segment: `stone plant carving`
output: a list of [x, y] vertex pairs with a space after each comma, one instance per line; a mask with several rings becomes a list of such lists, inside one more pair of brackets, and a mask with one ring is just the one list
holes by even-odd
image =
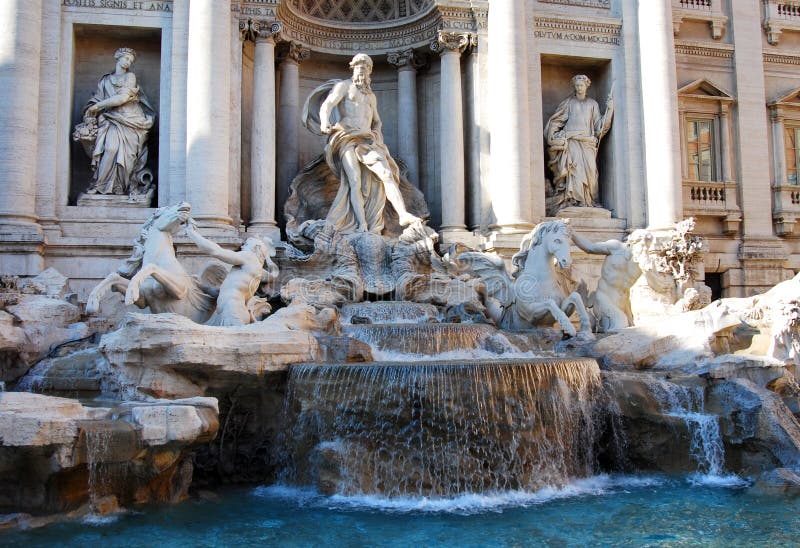
[[[148, 308], [154, 313], [172, 312], [183, 315], [198, 323], [206, 322], [213, 312], [217, 294], [211, 283], [205, 284], [187, 272], [175, 256], [173, 239], [189, 219], [190, 205], [184, 201], [172, 206], [160, 208], [144, 223], [134, 244], [133, 253], [116, 272], [109, 275], [94, 288], [88, 297], [86, 311], [91, 315], [99, 310], [100, 299], [111, 290], [124, 294], [126, 305], [134, 304], [140, 308]], [[224, 278], [224, 269], [218, 266], [210, 265], [200, 278], [207, 280]]]
[[648, 248], [653, 243], [653, 235], [644, 230], [637, 230], [630, 234], [624, 243], [618, 240], [610, 240], [603, 242], [592, 242], [576, 233], [572, 232], [572, 241], [581, 249], [587, 253], [605, 255], [597, 288], [589, 297], [588, 302], [596, 319], [596, 332], [616, 331], [633, 325], [633, 315], [631, 310], [630, 289], [643, 273], [635, 258], [646, 257]]
[[569, 228], [564, 220], [556, 220], [539, 223], [523, 240], [519, 252], [513, 256], [512, 262], [516, 269], [510, 277], [500, 257], [483, 253], [469, 252], [459, 255], [458, 260], [486, 283], [489, 302], [487, 307], [491, 317], [500, 328], [522, 329], [534, 326], [552, 325], [555, 320], [566, 334], [575, 337], [576, 331], [568, 316], [576, 310], [580, 319], [580, 339], [593, 340], [590, 319], [581, 297], [576, 291], [567, 295], [557, 269], [568, 269], [571, 265]]
[[[373, 63], [370, 57], [364, 54], [357, 54], [349, 64], [354, 73], [351, 79], [329, 81], [314, 90], [305, 103], [302, 118], [304, 126], [314, 133], [329, 136], [325, 151], [325, 162], [329, 171], [340, 184], [326, 215], [326, 222], [344, 234], [363, 232], [383, 234], [387, 224], [385, 211], [386, 201], [391, 204], [401, 227], [418, 220], [419, 216], [409, 211], [401, 189], [400, 169], [384, 143], [381, 120], [378, 113], [376, 98], [370, 87], [370, 79]], [[312, 174], [320, 169], [306, 168], [303, 173], [316, 179], [327, 176], [324, 172]], [[295, 213], [292, 220], [301, 223], [308, 219], [297, 219]]]
[[219, 288], [219, 294], [216, 301], [216, 309], [206, 325], [219, 326], [235, 326], [246, 325], [259, 320], [271, 312], [271, 307], [266, 299], [255, 295], [261, 284], [272, 280], [278, 276], [278, 266], [270, 259], [277, 254], [272, 240], [266, 236], [263, 240], [254, 236], [247, 239], [240, 251], [225, 250], [217, 244], [205, 238], [199, 233], [193, 220], [189, 219], [186, 226], [187, 236], [202, 250], [214, 258], [232, 265], [231, 271], [226, 275]]
[[674, 228], [665, 234], [654, 234], [651, 245], [636, 248], [633, 258], [642, 270], [643, 275], [636, 283], [631, 291], [632, 305], [635, 321], [638, 322], [648, 316], [655, 320], [666, 313], [675, 313], [701, 309], [710, 303], [710, 289], [698, 280], [702, 261], [703, 243], [701, 238], [693, 234], [695, 224], [694, 219], [690, 218], [677, 223]]
[[100, 80], [96, 91], [85, 107], [83, 121], [74, 128], [73, 139], [80, 142], [91, 159], [92, 178], [87, 194], [147, 195], [153, 188], [153, 174], [146, 166], [148, 156], [147, 139], [156, 117], [155, 111], [138, 85], [135, 74], [130, 69], [137, 55], [131, 48], [121, 48], [115, 53], [116, 67], [114, 72], [103, 76]]
[[597, 207], [599, 196], [597, 162], [597, 152], [600, 141], [610, 128], [613, 116], [613, 94], [609, 93], [606, 103], [606, 112], [601, 116], [598, 103], [585, 94], [592, 81], [585, 75], [576, 75], [571, 79], [575, 92], [561, 103], [545, 125], [545, 136], [549, 157], [548, 165], [553, 175], [551, 187], [548, 191], [547, 202], [548, 215], [555, 215], [562, 207], [573, 206]]

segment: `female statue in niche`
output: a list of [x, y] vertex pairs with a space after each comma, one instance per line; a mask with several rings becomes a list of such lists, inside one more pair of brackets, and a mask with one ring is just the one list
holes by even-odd
[[89, 101], [84, 111], [83, 123], [76, 126], [73, 139], [81, 142], [90, 158], [93, 176], [86, 194], [145, 195], [153, 187], [153, 174], [146, 166], [148, 156], [147, 139], [156, 117], [155, 111], [137, 84], [136, 76], [130, 69], [136, 58], [135, 50], [128, 48], [120, 48], [115, 53], [116, 65], [115, 72], [102, 76], [94, 95]]
[[586, 95], [591, 80], [585, 75], [576, 75], [571, 79], [575, 92], [557, 106], [556, 111], [549, 119], [545, 128], [545, 137], [548, 149], [549, 159], [548, 165], [553, 175], [552, 186], [547, 198], [548, 214], [553, 215], [563, 207], [571, 206], [598, 207], [599, 198], [597, 160], [597, 152], [600, 141], [610, 128], [613, 115], [613, 101], [612, 92], [608, 95], [605, 114], [601, 115], [598, 103]]

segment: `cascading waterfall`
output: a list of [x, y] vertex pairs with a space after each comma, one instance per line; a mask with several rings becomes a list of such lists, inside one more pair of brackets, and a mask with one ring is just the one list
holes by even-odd
[[440, 310], [434, 304], [415, 303], [403, 301], [379, 301], [375, 302], [354, 303], [343, 305], [341, 314], [343, 323], [352, 323], [353, 318], [365, 318], [373, 323], [423, 323], [440, 317]]
[[88, 483], [90, 501], [94, 501], [105, 494], [110, 488], [112, 473], [107, 463], [109, 454], [111, 450], [112, 430], [88, 423], [83, 429], [86, 451], [86, 460], [89, 474]]
[[392, 351], [409, 354], [433, 355], [458, 350], [480, 349], [486, 347], [488, 341], [498, 333], [493, 326], [482, 324], [422, 324], [400, 323], [396, 324], [348, 325], [344, 329], [345, 333], [370, 345], [378, 351]]
[[691, 454], [697, 463], [699, 472], [713, 476], [721, 476], [724, 472], [724, 466], [725, 456], [723, 443], [719, 428], [719, 419], [716, 415], [704, 413], [705, 401], [703, 387], [689, 387], [657, 379], [652, 386], [653, 392], [665, 414], [680, 418], [684, 421], [691, 436], [690, 447]]
[[299, 485], [315, 484], [324, 493], [357, 494], [379, 494], [385, 496], [455, 496], [459, 494], [538, 489], [545, 486], [562, 485], [570, 478], [587, 476], [594, 471], [595, 432], [593, 422], [594, 399], [600, 384], [599, 368], [593, 359], [527, 359], [522, 360], [466, 361], [331, 365], [309, 364], [290, 367], [285, 408], [285, 429], [279, 453], [286, 457], [282, 480]]

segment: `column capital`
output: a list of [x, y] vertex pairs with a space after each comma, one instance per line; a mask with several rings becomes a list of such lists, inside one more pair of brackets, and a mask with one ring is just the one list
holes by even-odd
[[388, 53], [387, 58], [388, 63], [394, 66], [399, 70], [417, 70], [423, 67], [427, 64], [427, 55], [418, 53], [411, 49], [407, 49]]
[[240, 21], [239, 28], [242, 35], [242, 39], [255, 42], [264, 41], [275, 41], [282, 29], [282, 25], [280, 21], [274, 20], [259, 20], [249, 19], [246, 21]]
[[310, 57], [310, 50], [300, 45], [299, 43], [291, 41], [285, 41], [280, 43], [280, 49], [277, 57], [281, 62], [290, 61], [298, 64]]
[[430, 45], [431, 50], [442, 55], [449, 53], [454, 53], [463, 54], [466, 50], [477, 46], [478, 38], [477, 33], [467, 32], [451, 32], [439, 30], [437, 37]]

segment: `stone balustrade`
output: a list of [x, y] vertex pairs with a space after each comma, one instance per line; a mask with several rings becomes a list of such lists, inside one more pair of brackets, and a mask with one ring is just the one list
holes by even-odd
[[696, 21], [707, 22], [711, 30], [712, 37], [715, 41], [721, 39], [724, 33], [728, 18], [722, 12], [722, 0], [672, 0], [673, 26], [673, 32], [678, 37], [681, 25], [685, 21]]
[[721, 218], [723, 223], [723, 232], [729, 234], [737, 231], [742, 218], [741, 209], [738, 203], [736, 183], [729, 182], [682, 181], [684, 217], [704, 216]]
[[792, 185], [778, 185], [773, 188], [773, 218], [776, 234], [785, 237], [796, 237], [800, 236], [800, 231], [796, 225], [800, 217], [800, 186]]
[[763, 2], [763, 25], [767, 35], [768, 42], [772, 45], [777, 45], [781, 34], [786, 31], [800, 32], [800, 2], [795, 0], [767, 0]]

